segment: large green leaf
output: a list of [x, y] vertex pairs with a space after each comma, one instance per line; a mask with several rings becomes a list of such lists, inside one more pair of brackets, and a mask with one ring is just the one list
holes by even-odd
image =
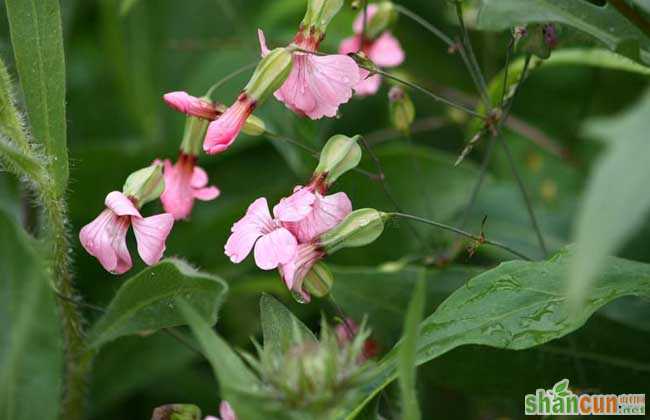
[[[650, 297], [650, 265], [611, 257], [607, 259], [604, 269], [599, 273], [595, 285], [589, 292], [587, 304], [580, 308], [579, 312], [573, 312], [567, 304], [566, 288], [566, 274], [573, 256], [573, 251], [565, 250], [546, 262], [507, 262], [474, 278], [444, 301], [434, 313], [422, 322], [417, 349], [417, 363], [422, 364], [462, 345], [477, 344], [499, 348], [517, 350], [531, 348], [564, 336], [581, 327], [597, 309], [616, 299], [628, 295]], [[395, 378], [400, 345], [398, 345], [380, 363], [374, 380], [367, 388], [367, 401]]]
[[65, 95], [65, 67], [59, 0], [5, 0], [16, 64], [24, 94], [33, 137], [42, 144], [49, 159], [50, 168], [59, 192], [65, 191], [68, 177], [68, 162], [66, 138]]
[[606, 261], [606, 256], [616, 250], [644, 221], [650, 207], [650, 191], [647, 180], [650, 175], [650, 168], [646, 157], [650, 155], [650, 143], [648, 139], [648, 115], [650, 115], [650, 90], [648, 90], [640, 102], [621, 115], [589, 122], [585, 128], [587, 135], [604, 139], [608, 144], [608, 149], [597, 164], [589, 181], [583, 205], [578, 218], [575, 232], [577, 245], [575, 260], [570, 273], [571, 293], [576, 302], [584, 297], [591, 282]]
[[629, 57], [650, 65], [650, 38], [639, 29], [632, 24], [609, 4], [598, 6], [583, 0], [481, 0], [481, 5], [478, 17], [478, 25], [480, 29], [500, 30], [531, 22], [559, 22], [580, 30], [596, 38], [613, 50]]
[[35, 243], [7, 216], [0, 211], [0, 306], [0, 332], [2, 345], [0, 347], [0, 418], [8, 420], [18, 420], [36, 418], [47, 420], [58, 418], [62, 378], [63, 354], [57, 310], [53, 294], [40, 251], [36, 249]]
[[146, 269], [125, 282], [119, 290], [103, 315], [89, 333], [89, 344], [96, 348], [109, 341], [121, 336], [153, 331], [184, 324], [184, 317], [176, 308], [176, 299], [181, 297], [191, 304], [201, 315], [212, 323], [216, 323], [218, 311], [227, 290], [227, 284], [217, 277], [198, 272], [181, 260], [167, 259], [152, 267]]
[[261, 323], [265, 349], [267, 348], [278, 354], [285, 354], [293, 344], [299, 343], [307, 339], [316, 342], [316, 339], [312, 332], [283, 305], [270, 295], [264, 294], [260, 300]]
[[403, 418], [406, 420], [418, 420], [421, 418], [416, 389], [416, 354], [419, 331], [419, 325], [422, 320], [426, 298], [425, 277], [425, 271], [422, 269], [421, 275], [414, 289], [412, 298], [408, 308], [404, 325], [404, 336], [401, 342], [401, 346], [398, 363], [399, 379], [402, 401]]

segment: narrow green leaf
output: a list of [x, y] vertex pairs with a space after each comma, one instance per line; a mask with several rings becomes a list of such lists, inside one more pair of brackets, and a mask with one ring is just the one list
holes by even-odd
[[126, 281], [118, 291], [105, 313], [90, 331], [88, 340], [91, 347], [99, 348], [102, 344], [121, 336], [153, 331], [184, 324], [185, 317], [176, 308], [176, 299], [181, 296], [212, 324], [216, 323], [218, 311], [227, 291], [227, 284], [217, 277], [198, 272], [180, 260], [167, 259], [152, 267], [148, 268]]
[[261, 323], [265, 349], [269, 349], [278, 354], [285, 354], [288, 349], [293, 345], [304, 340], [310, 340], [316, 342], [316, 338], [310, 330], [283, 305], [273, 297], [264, 293], [260, 300]]
[[26, 177], [32, 180], [41, 180], [44, 175], [43, 168], [38, 160], [28, 155], [23, 151], [19, 149], [0, 134], [0, 163], [1, 163], [14, 174], [20, 177]]
[[517, 25], [535, 22], [559, 22], [570, 26], [586, 33], [599, 40], [612, 50], [620, 53], [650, 66], [650, 38], [639, 29], [632, 24], [609, 4], [598, 6], [583, 0], [482, 0], [477, 21], [479, 29], [496, 30], [503, 30]]
[[404, 337], [402, 340], [399, 353], [398, 372], [402, 401], [403, 419], [408, 420], [419, 420], [421, 415], [418, 403], [416, 387], [416, 356], [417, 342], [419, 335], [419, 325], [423, 317], [424, 308], [426, 297], [426, 284], [424, 279], [425, 273], [424, 270], [414, 289], [412, 298], [409, 305], [404, 325]]
[[62, 193], [66, 188], [68, 176], [68, 162], [66, 138], [65, 95], [65, 68], [59, 0], [5, 0], [6, 4], [12, 43], [21, 86], [24, 93], [33, 136], [36, 141], [42, 143], [49, 160], [50, 171], [53, 176], [58, 193]]
[[212, 367], [216, 377], [219, 381], [221, 388], [251, 391], [251, 387], [255, 387], [258, 381], [242, 360], [226, 342], [212, 330], [208, 321], [187, 301], [181, 298], [176, 300], [181, 313], [184, 317], [185, 321], [190, 327], [200, 345], [202, 352]]
[[[587, 304], [579, 308], [579, 312], [573, 312], [567, 304], [566, 285], [566, 276], [575, 252], [571, 249], [560, 252], [548, 261], [536, 262], [513, 261], [505, 263], [474, 278], [444, 301], [434, 313], [420, 324], [420, 337], [417, 344], [417, 364], [423, 364], [459, 346], [473, 344], [515, 350], [531, 348], [564, 336], [580, 328], [596, 310], [614, 300], [624, 296], [650, 297], [650, 265], [612, 257], [607, 258], [588, 294]], [[374, 380], [367, 386], [366, 397], [352, 413], [356, 413], [382, 389], [395, 379], [401, 346], [397, 345], [380, 363], [374, 375]]]
[[15, 90], [10, 76], [2, 59], [0, 57], [0, 135], [4, 135], [16, 144], [21, 150], [25, 151], [29, 150], [27, 136], [24, 130], [24, 123], [21, 115], [16, 107], [14, 94]]
[[587, 185], [585, 199], [576, 224], [575, 234], [577, 245], [575, 260], [570, 272], [570, 293], [575, 304], [582, 301], [592, 281], [604, 265], [608, 254], [615, 252], [618, 248], [644, 221], [650, 207], [650, 197], [647, 180], [650, 176], [650, 166], [647, 158], [650, 154], [650, 143], [648, 139], [648, 117], [650, 113], [650, 90], [648, 90], [640, 102], [621, 115], [588, 122], [585, 128], [585, 134], [607, 140], [608, 149], [596, 165]]
[[16, 225], [4, 213], [0, 213], [0, 318], [0, 418], [7, 420], [39, 419], [53, 420], [58, 418], [62, 376], [63, 352], [60, 340], [60, 326], [55, 302], [40, 250], [36, 249], [32, 240]]

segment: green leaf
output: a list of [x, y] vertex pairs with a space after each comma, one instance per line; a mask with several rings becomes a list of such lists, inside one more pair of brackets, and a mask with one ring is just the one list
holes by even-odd
[[416, 349], [419, 333], [419, 325], [422, 320], [423, 316], [426, 294], [425, 272], [423, 271], [421, 277], [416, 284], [411, 301], [409, 305], [404, 326], [404, 337], [402, 341], [399, 354], [398, 371], [402, 400], [403, 419], [408, 420], [417, 420], [421, 418], [416, 389]]
[[568, 391], [569, 381], [568, 379], [563, 379], [555, 384], [553, 387], [553, 391], [556, 396], [562, 397], [568, 395]]
[[308, 340], [316, 342], [316, 338], [310, 330], [283, 305], [273, 297], [264, 293], [260, 300], [261, 324], [265, 349], [269, 349], [278, 354], [285, 354], [292, 345]]
[[488, 30], [503, 30], [517, 25], [535, 22], [541, 23], [551, 21], [565, 24], [589, 34], [603, 43], [610, 49], [646, 64], [650, 66], [650, 38], [620, 14], [609, 4], [598, 6], [583, 0], [482, 0], [477, 20], [478, 28]]
[[[474, 278], [444, 301], [433, 314], [424, 320], [420, 326], [420, 338], [417, 345], [417, 364], [422, 364], [462, 345], [475, 344], [506, 349], [519, 350], [534, 347], [569, 334], [582, 326], [596, 310], [615, 299], [625, 296], [637, 296], [650, 297], [650, 265], [609, 257], [598, 276], [594, 287], [590, 290], [587, 303], [575, 314], [568, 305], [565, 290], [566, 274], [573, 256], [573, 249], [568, 249], [556, 255], [548, 261], [536, 262], [507, 262]], [[395, 378], [400, 348], [399, 344], [380, 363], [372, 383], [368, 385], [365, 401], [368, 401]], [[353, 411], [361, 410], [362, 404]]]
[[68, 177], [68, 162], [66, 138], [65, 95], [65, 68], [59, 0], [6, 0], [6, 4], [12, 43], [21, 86], [24, 93], [32, 134], [35, 140], [43, 144], [49, 161], [50, 171], [55, 181], [55, 186], [60, 194], [66, 189]]
[[640, 102], [621, 115], [587, 122], [584, 134], [608, 141], [608, 149], [597, 163], [589, 180], [583, 205], [577, 220], [575, 234], [577, 246], [575, 260], [570, 273], [570, 293], [575, 304], [582, 301], [592, 281], [606, 262], [606, 256], [616, 251], [621, 244], [643, 223], [650, 207], [650, 197], [647, 180], [650, 175], [650, 168], [646, 157], [650, 155], [650, 142], [648, 142], [648, 115], [650, 115], [650, 90], [648, 90]]
[[63, 353], [60, 337], [60, 327], [57, 309], [44, 264], [41, 251], [37, 250], [32, 240], [2, 212], [0, 212], [0, 271], [0, 330], [2, 346], [0, 346], [0, 418], [7, 420], [20, 420], [34, 418], [49, 420], [57, 419], [61, 392]]
[[148, 268], [126, 281], [118, 291], [105, 313], [90, 331], [88, 340], [91, 347], [98, 348], [105, 343], [121, 336], [154, 331], [184, 324], [184, 317], [176, 308], [176, 299], [181, 296], [212, 324], [216, 323], [218, 311], [227, 291], [227, 284], [218, 277], [198, 272], [182, 261], [171, 259], [167, 259], [152, 267]]

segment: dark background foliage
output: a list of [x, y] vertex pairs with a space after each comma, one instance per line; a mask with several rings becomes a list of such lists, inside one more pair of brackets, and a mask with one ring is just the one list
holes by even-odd
[[[256, 28], [264, 29], [272, 46], [289, 43], [304, 12], [304, 0], [190, 0], [143, 0], [135, 2], [128, 14], [120, 15], [121, 2], [114, 0], [63, 0], [67, 77], [67, 97], [71, 182], [69, 202], [73, 235], [102, 209], [105, 193], [120, 188], [126, 175], [157, 158], [175, 158], [183, 127], [183, 116], [168, 109], [160, 98], [165, 91], [184, 90], [199, 96], [221, 78], [258, 57]], [[538, 348], [519, 352], [473, 347], [460, 348], [426, 365], [419, 373], [419, 396], [425, 418], [475, 418], [520, 417], [524, 394], [568, 376], [576, 387], [609, 392], [641, 392], [647, 384], [650, 349], [647, 322], [625, 325], [611, 319], [611, 313], [629, 308], [634, 301], [622, 301], [594, 318], [578, 333]], [[274, 201], [308, 179], [316, 161], [291, 145], [260, 137], [242, 137], [230, 152], [216, 157], [201, 156], [200, 163], [223, 192], [217, 201], [197, 204], [190, 221], [177, 223], [168, 243], [167, 254], [181, 257], [202, 270], [218, 274], [230, 283], [231, 292], [221, 312], [218, 330], [235, 346], [250, 349], [250, 337], [259, 334], [259, 292], [267, 291], [283, 299], [296, 314], [316, 327], [321, 310], [332, 312], [324, 301], [304, 307], [293, 302], [275, 273], [262, 273], [249, 262], [235, 266], [222, 253], [231, 226], [253, 199], [263, 195]], [[647, 77], [586, 66], [558, 66], [534, 72], [522, 90], [512, 114], [567, 151], [561, 157], [508, 130], [504, 135], [513, 149], [551, 249], [556, 250], [570, 241], [573, 219], [589, 169], [602, 146], [581, 134], [585, 119], [615, 114], [636, 101], [647, 85]], [[403, 210], [447, 223], [458, 222], [478, 172], [485, 145], [480, 144], [461, 167], [453, 168], [454, 160], [470, 136], [465, 117], [413, 92], [419, 128], [411, 142], [389, 129], [387, 91], [386, 84], [374, 98], [355, 99], [342, 108], [340, 119], [314, 122], [297, 118], [273, 99], [258, 112], [273, 129], [318, 149], [332, 133], [363, 134], [375, 145], [392, 191]], [[483, 269], [493, 267], [507, 255], [485, 249], [471, 259], [463, 251], [450, 267], [437, 268], [434, 263], [455, 239], [450, 235], [417, 225], [417, 238], [408, 223], [391, 224], [386, 234], [370, 247], [342, 252], [331, 260], [341, 266], [378, 266], [381, 273], [367, 280], [357, 275], [340, 275], [334, 290], [344, 308], [359, 317], [369, 312], [369, 323], [385, 351], [399, 338], [403, 315], [415, 277], [407, 271], [390, 272], [413, 261], [431, 264], [426, 315], [453, 290]], [[195, 402], [208, 413], [216, 413], [220, 394], [208, 365], [198, 356], [167, 335], [121, 338], [103, 349], [96, 362], [90, 398], [92, 419], [144, 419], [159, 405], [172, 402]], [[541, 257], [522, 201], [502, 151], [498, 151], [468, 226], [478, 232], [483, 215], [487, 215], [486, 233], [536, 257]], [[476, 96], [471, 80], [458, 57], [421, 28], [402, 17], [394, 30], [408, 54], [399, 73], [439, 92]], [[76, 242], [76, 281], [84, 297], [92, 304], [106, 306], [124, 279], [107, 274]], [[480, 64], [488, 81], [503, 67], [508, 34], [471, 31]], [[350, 174], [336, 187], [349, 193], [355, 206], [394, 210], [378, 183], [358, 174]], [[453, 35], [457, 31], [451, 11], [444, 1], [402, 0], [404, 4]], [[354, 12], [347, 6], [331, 26], [322, 50], [334, 51], [342, 38], [349, 35]], [[646, 226], [620, 255], [650, 262]], [[5, 14], [0, 14], [0, 53], [10, 66], [12, 57]], [[227, 83], [216, 95], [226, 104], [231, 103], [248, 74]], [[0, 198], [19, 195], [15, 179], [0, 173]], [[585, 37], [563, 27], [561, 46], [587, 43]], [[396, 408], [391, 388], [380, 402], [388, 411]], [[3, 198], [0, 202], [17, 215], [22, 211]], [[377, 170], [366, 156], [361, 166], [370, 171]], [[89, 309], [86, 315], [91, 320], [99, 315]], [[144, 209], [152, 215], [157, 204]], [[343, 281], [353, 284], [348, 288], [338, 284]]]

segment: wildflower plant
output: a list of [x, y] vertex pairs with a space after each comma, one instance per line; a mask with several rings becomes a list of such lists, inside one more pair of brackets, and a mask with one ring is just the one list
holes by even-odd
[[[415, 420], [447, 415], [448, 405], [427, 413], [429, 399], [445, 403], [435, 392], [459, 393], [478, 417], [491, 416], [531, 390], [496, 408], [475, 389], [520, 375], [523, 381], [547, 379], [535, 352], [508, 353], [535, 348], [564, 368], [567, 355], [575, 363], [564, 376], [614, 378], [620, 382], [593, 384], [609, 392], [609, 385], [643, 386], [647, 364], [647, 302], [620, 298], [650, 298], [650, 257], [643, 242], [650, 197], [647, 186], [650, 44], [650, 11], [638, 1], [489, 0], [437, 2], [430, 17], [415, 0], [326, 0], [238, 2], [221, 1], [209, 7], [130, 0], [66, 5], [62, 14], [59, 0], [4, 0], [8, 23], [0, 63], [0, 419], [152, 418], [156, 420], [216, 420], [380, 418]], [[450, 359], [440, 359], [433, 374], [417, 367], [465, 345], [488, 346], [494, 350], [462, 353], [460, 368]], [[208, 44], [174, 37], [199, 31], [204, 18], [211, 34], [230, 32]], [[89, 43], [74, 36], [91, 28], [97, 13], [103, 29]], [[595, 84], [565, 66], [596, 66]], [[555, 394], [573, 394], [574, 377], [556, 382]], [[255, 60], [214, 81], [241, 60], [240, 53]], [[634, 77], [612, 79], [609, 70], [626, 72]], [[147, 68], [157, 55], [174, 58]], [[203, 377], [209, 364], [218, 384]], [[249, 306], [260, 298], [260, 314]], [[587, 138], [606, 140], [596, 148]], [[497, 413], [513, 419], [522, 413]], [[111, 137], [99, 146], [92, 139]]]

